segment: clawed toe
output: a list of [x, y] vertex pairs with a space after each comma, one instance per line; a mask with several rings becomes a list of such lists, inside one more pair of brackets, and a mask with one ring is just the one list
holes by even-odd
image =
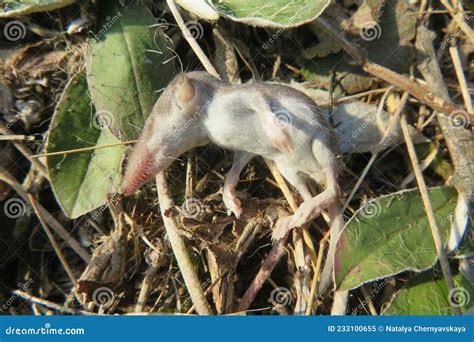
[[239, 199], [235, 194], [235, 192], [231, 191], [224, 191], [223, 198], [224, 203], [227, 209], [231, 212], [239, 219], [242, 213], [241, 201]]

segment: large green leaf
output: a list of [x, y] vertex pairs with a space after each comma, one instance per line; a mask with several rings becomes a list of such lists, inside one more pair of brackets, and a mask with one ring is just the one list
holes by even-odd
[[469, 282], [463, 276], [459, 274], [454, 277], [455, 287], [450, 293], [448, 290], [445, 282], [442, 278], [434, 279], [430, 271], [417, 275], [410, 280], [401, 290], [396, 293], [388, 307], [383, 312], [384, 315], [453, 315], [451, 307], [452, 304], [460, 307], [462, 311], [474, 305], [474, 289]]
[[[115, 146], [92, 151], [48, 157], [47, 164], [54, 194], [66, 215], [71, 218], [76, 218], [104, 204], [109, 193], [113, 192], [120, 182], [120, 164], [125, 151], [124, 146]], [[119, 142], [106, 127], [100, 125], [87, 90], [86, 74], [82, 73], [74, 77], [67, 86], [56, 108], [48, 136], [47, 151], [49, 153], [115, 143]]]
[[[346, 225], [338, 241], [335, 259], [335, 274], [337, 287], [341, 289], [351, 289], [372, 280], [399, 273], [406, 270], [416, 270], [420, 271], [431, 267], [437, 259], [437, 255], [426, 214], [418, 189], [402, 191], [375, 199], [356, 212]], [[430, 198], [436, 217], [443, 241], [447, 241], [457, 198], [456, 189], [447, 187], [429, 189]]]
[[132, 3], [123, 8], [118, 1], [109, 1], [101, 2], [103, 7], [100, 15], [103, 19], [92, 40], [87, 59], [87, 79], [94, 104], [99, 112], [109, 114], [106, 120], [114, 134], [122, 139], [129, 140], [137, 137], [158, 96], [157, 91], [165, 87], [173, 75], [173, 63], [169, 62], [170, 54], [165, 37], [160, 27], [156, 26], [156, 20], [145, 5]]
[[29, 1], [18, 0], [12, 1], [3, 2], [3, 5], [1, 7], [2, 11], [0, 11], [0, 18], [6, 18], [30, 14], [38, 12], [49, 11], [64, 7], [71, 4], [77, 0], [34, 0]]
[[212, 0], [208, 2], [221, 14], [233, 20], [256, 26], [282, 28], [295, 27], [310, 22], [320, 15], [330, 3], [330, 0], [295, 0], [291, 1], [283, 0], [275, 0], [271, 1], [265, 0]]

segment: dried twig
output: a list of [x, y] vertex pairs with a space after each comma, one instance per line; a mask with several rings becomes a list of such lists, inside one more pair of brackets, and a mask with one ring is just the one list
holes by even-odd
[[212, 311], [201, 287], [199, 279], [195, 271], [192, 263], [190, 259], [184, 242], [180, 234], [174, 218], [167, 215], [170, 209], [174, 207], [174, 203], [169, 194], [168, 186], [165, 178], [165, 174], [162, 172], [156, 176], [156, 181], [159, 200], [161, 213], [168, 237], [178, 264], [191, 298], [196, 308], [197, 313], [201, 315], [212, 315]]
[[0, 141], [33, 141], [35, 140], [35, 136], [20, 135], [0, 135]]
[[[415, 149], [409, 131], [405, 116], [402, 114], [401, 121], [401, 126], [404, 137], [415, 175], [428, 219], [432, 235], [436, 248], [445, 280], [450, 294], [455, 287], [446, 253], [444, 248], [439, 229], [434, 214], [424, 179], [419, 164]], [[453, 312], [459, 315], [461, 314], [460, 308], [451, 304]]]
[[184, 37], [191, 47], [207, 71], [214, 76], [220, 78], [218, 73], [196, 41], [186, 25], [174, 1], [175, 0], [166, 0], [167, 3], [173, 16], [182, 32]]
[[157, 275], [158, 270], [161, 265], [162, 259], [163, 254], [167, 252], [164, 250], [159, 252], [154, 249], [150, 251], [149, 260], [149, 264], [144, 277], [142, 283], [140, 287], [140, 291], [135, 309], [136, 312], [142, 312], [145, 305], [148, 299], [149, 293], [151, 292], [154, 281]]
[[70, 150], [60, 151], [48, 153], [33, 155], [30, 157], [32, 158], [47, 157], [52, 156], [65, 155], [78, 153], [91, 151], [106, 148], [118, 146], [123, 145], [133, 144], [137, 142], [139, 140], [132, 140], [128, 141], [109, 144], [100, 145], [89, 147]]
[[446, 0], [440, 0], [440, 2], [444, 5], [460, 28], [466, 35], [471, 42], [472, 43], [474, 43], [474, 33], [470, 26], [468, 25], [464, 19], [463, 13], [458, 11], [451, 5], [450, 1]]
[[460, 86], [465, 105], [468, 112], [474, 112], [473, 110], [472, 101], [468, 86], [462, 66], [460, 58], [458, 48], [455, 46], [451, 46], [449, 50], [451, 57]]
[[290, 231], [281, 239], [276, 241], [272, 249], [264, 261], [260, 269], [254, 279], [251, 285], [246, 291], [240, 302], [236, 312], [242, 312], [247, 310], [250, 306], [259, 291], [268, 278], [271, 273], [285, 251], [285, 247]]
[[311, 315], [312, 313], [312, 309], [314, 300], [317, 295], [318, 286], [318, 282], [320, 274], [321, 266], [324, 253], [327, 240], [327, 239], [324, 238], [320, 241], [317, 261], [311, 285], [310, 296], [308, 300], [308, 304], [306, 312], [306, 315]]
[[[48, 171], [44, 164], [40, 162], [40, 161], [33, 158], [32, 157], [33, 154], [30, 149], [21, 142], [17, 141], [12, 141], [12, 143], [18, 151], [23, 154], [24, 157], [28, 159], [41, 174], [44, 177], [49, 180], [49, 176]], [[7, 128], [4, 124], [0, 122], [0, 134], [3, 135], [14, 135], [14, 133]]]
[[40, 212], [38, 208], [38, 204], [32, 194], [28, 194], [28, 197], [32, 206], [34, 210], [52, 245], [57, 255], [72, 283], [75, 285], [77, 284], [77, 280], [70, 266], [61, 250], [60, 246], [56, 241], [52, 233]]
[[[37, 209], [41, 214], [45, 221], [70, 247], [73, 250], [87, 263], [91, 261], [88, 253], [79, 243], [57, 220], [43, 207], [37, 202]], [[27, 193], [23, 188], [21, 184], [16, 181], [4, 168], [0, 167], [0, 179], [11, 186], [17, 193], [21, 198], [31, 206], [31, 202]]]
[[13, 293], [19, 297], [23, 298], [23, 299], [37, 304], [42, 305], [60, 312], [66, 313], [74, 315], [97, 315], [96, 313], [82, 310], [74, 309], [56, 303], [34, 296], [29, 294], [23, 291], [19, 290], [15, 290]]
[[[387, 68], [368, 60], [364, 52], [346, 39], [343, 34], [320, 17], [315, 20], [324, 30], [340, 43], [346, 52], [357, 61], [366, 72], [407, 92], [412, 96], [416, 98], [421, 102], [429, 106], [434, 109], [449, 115], [460, 109], [449, 100], [445, 100], [435, 95], [428, 86], [416, 82]], [[474, 114], [470, 113], [468, 114], [474, 121]]]

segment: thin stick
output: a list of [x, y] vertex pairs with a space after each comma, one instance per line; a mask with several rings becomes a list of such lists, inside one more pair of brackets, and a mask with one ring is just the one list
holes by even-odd
[[198, 44], [186, 25], [174, 1], [175, 0], [167, 0], [167, 3], [173, 16], [182, 32], [184, 37], [191, 47], [207, 71], [214, 76], [220, 78], [218, 73], [205, 54]]
[[371, 286], [369, 285], [365, 285], [361, 287], [361, 291], [364, 297], [364, 300], [367, 304], [370, 314], [374, 316], [377, 316], [378, 314], [377, 310], [375, 308], [371, 298], [372, 298], [371, 294], [368, 293], [366, 289], [366, 287], [368, 288]]
[[162, 259], [162, 255], [165, 253], [157, 252], [156, 250], [152, 250], [150, 256], [150, 262], [146, 271], [140, 287], [140, 291], [137, 302], [135, 308], [135, 312], [142, 312], [145, 305], [149, 297], [150, 292], [153, 288], [153, 284], [156, 277], [157, 277], [158, 271], [161, 265]]
[[[21, 142], [15, 141], [11, 142], [19, 152], [23, 154], [24, 157], [28, 159], [41, 174], [44, 177], [49, 180], [49, 176], [48, 171], [44, 164], [40, 162], [40, 161], [33, 158], [32, 157], [32, 153], [33, 154], [30, 149]], [[10, 130], [9, 130], [1, 121], [0, 124], [0, 135], [10, 135], [15, 134]]]
[[290, 233], [290, 230], [284, 237], [279, 240], [275, 242], [272, 249], [267, 256], [252, 283], [246, 291], [240, 302], [236, 312], [242, 312], [247, 310], [250, 306], [259, 291], [268, 278], [271, 273], [283, 254], [285, 250], [285, 245]]
[[306, 311], [306, 315], [311, 315], [313, 303], [316, 296], [317, 296], [318, 284], [319, 279], [320, 275], [321, 266], [324, 253], [327, 240], [328, 239], [321, 239], [319, 246], [318, 256], [314, 274], [311, 286], [310, 297], [309, 296], [308, 306]]
[[35, 140], [35, 136], [18, 135], [0, 135], [0, 141], [33, 141]]
[[[420, 192], [431, 230], [432, 235], [439, 258], [442, 271], [449, 291], [451, 292], [455, 287], [451, 271], [446, 253], [443, 244], [438, 226], [435, 217], [421, 169], [420, 168], [413, 142], [410, 136], [407, 122], [405, 116], [401, 115], [401, 126], [406, 144]], [[451, 303], [452, 311], [459, 316], [461, 313], [460, 308]]]
[[100, 149], [106, 148], [123, 145], [132, 144], [137, 142], [139, 140], [133, 140], [129, 141], [102, 145], [76, 149], [70, 150], [60, 151], [49, 153], [39, 154], [31, 156], [33, 158], [46, 157], [50, 156], [65, 155], [79, 153]]
[[455, 46], [451, 46], [449, 50], [451, 57], [460, 86], [464, 101], [467, 111], [472, 113], [473, 112], [472, 100], [469, 91], [468, 86], [462, 66], [460, 58], [458, 48]]
[[[78, 242], [47, 210], [38, 203], [37, 206], [38, 210], [49, 225], [65, 242], [73, 250], [88, 264], [90, 262], [90, 258], [88, 253]], [[21, 184], [17, 182], [15, 178], [10, 175], [4, 168], [0, 167], [0, 179], [11, 186], [24, 201], [31, 205], [31, 202], [27, 193], [23, 188]]]
[[376, 153], [372, 154], [372, 155], [369, 161], [363, 171], [361, 175], [358, 179], [355, 185], [345, 203], [342, 210], [344, 212], [347, 208], [353, 197], [358, 190], [360, 186], [365, 178], [368, 172], [375, 161], [378, 155], [377, 151]]
[[471, 42], [472, 43], [474, 43], [474, 35], [473, 31], [469, 26], [464, 19], [463, 13], [455, 13], [456, 11], [451, 5], [449, 1], [447, 0], [441, 0], [440, 2], [449, 10], [451, 15], [458, 25], [460, 29], [464, 32]]
[[[451, 115], [460, 109], [449, 100], [445, 100], [434, 95], [430, 88], [427, 86], [416, 82], [389, 69], [368, 60], [365, 53], [345, 38], [343, 34], [319, 16], [314, 22], [319, 25], [329, 34], [340, 43], [346, 52], [357, 61], [366, 72], [407, 92], [412, 96], [416, 98], [421, 102], [440, 112]], [[474, 120], [474, 114], [468, 113], [472, 120]]]
[[16, 290], [12, 293], [26, 300], [58, 311], [75, 315], [81, 314], [84, 315], [97, 315], [96, 313], [82, 310], [73, 309], [53, 302], [34, 296], [20, 290]]
[[43, 218], [43, 217], [38, 209], [38, 204], [32, 194], [28, 194], [28, 197], [33, 208], [38, 218], [50, 241], [64, 268], [70, 279], [75, 286], [77, 284], [77, 280], [72, 270], [63, 254], [59, 245], [56, 241], [51, 231]]
[[179, 229], [173, 217], [168, 216], [167, 213], [174, 207], [174, 203], [169, 194], [169, 190], [167, 184], [165, 174], [161, 171], [156, 177], [156, 181], [160, 207], [161, 213], [168, 237], [169, 240], [185, 283], [191, 298], [199, 315], [211, 315], [213, 314], [210, 306], [200, 285], [200, 282], [187, 251], [186, 246], [179, 232]]
[[384, 93], [388, 90], [392, 88], [390, 87], [386, 87], [388, 88], [383, 88], [375, 89], [359, 93], [352, 95], [346, 96], [339, 98], [335, 99], [335, 104], [338, 104], [353, 100], [370, 95], [382, 93]]

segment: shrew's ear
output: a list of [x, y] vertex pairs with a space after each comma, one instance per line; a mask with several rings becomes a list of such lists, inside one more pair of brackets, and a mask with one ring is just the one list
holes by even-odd
[[191, 103], [191, 102], [194, 98], [196, 94], [196, 89], [195, 87], [190, 80], [186, 75], [183, 75], [181, 79], [178, 83], [177, 90], [177, 97], [178, 103], [184, 107], [185, 106]]

